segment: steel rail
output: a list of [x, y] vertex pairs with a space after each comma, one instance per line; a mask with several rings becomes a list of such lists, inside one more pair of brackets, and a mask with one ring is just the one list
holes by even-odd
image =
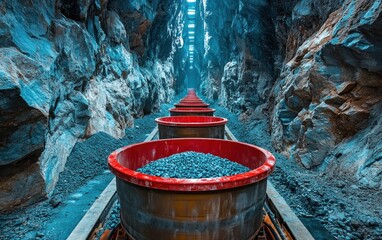
[[[96, 200], [71, 233], [67, 239], [70, 240], [80, 240], [93, 239], [98, 229], [102, 227], [103, 223], [117, 199], [116, 188], [116, 181], [114, 177], [105, 189], [101, 194], [99, 198]], [[147, 142], [153, 140], [158, 131], [156, 126], [151, 133], [147, 137], [143, 142]]]

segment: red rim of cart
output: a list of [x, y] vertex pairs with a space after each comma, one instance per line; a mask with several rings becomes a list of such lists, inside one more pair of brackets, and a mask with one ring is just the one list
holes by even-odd
[[168, 110], [171, 112], [215, 112], [216, 110], [212, 108], [172, 108]]
[[[270, 152], [257, 146], [240, 142], [228, 140], [218, 139], [192, 138], [179, 138], [177, 139], [168, 139], [158, 140], [130, 145], [119, 149], [111, 153], [108, 158], [108, 165], [110, 169], [117, 177], [133, 184], [156, 189], [176, 191], [204, 191], [219, 190], [239, 187], [260, 181], [266, 178], [273, 172], [275, 165], [275, 158]], [[138, 148], [139, 152], [148, 151], [151, 153], [154, 150], [149, 146], [154, 145], [158, 145], [158, 150], [168, 146], [169, 142], [173, 142], [175, 147], [186, 146], [190, 144], [198, 144], [203, 147], [209, 146], [213, 141], [225, 141], [224, 145], [232, 146], [238, 150], [245, 148], [254, 148], [259, 154], [262, 154], [265, 161], [259, 166], [247, 172], [230, 176], [219, 177], [215, 178], [188, 179], [159, 177], [141, 173], [120, 164], [118, 160], [119, 156], [124, 157], [124, 153], [134, 148]], [[135, 168], [138, 168], [143, 166], [139, 166]]]
[[187, 107], [185, 106], [189, 107], [187, 106], [192, 107], [208, 107], [209, 105], [210, 104], [202, 103], [177, 103], [179, 104], [175, 104], [174, 103], [175, 107], [181, 106], [179, 107]]
[[206, 127], [223, 125], [227, 123], [229, 121], [225, 118], [210, 116], [169, 116], [167, 117], [163, 117], [157, 118], [156, 117], [155, 122], [161, 125], [179, 127]]

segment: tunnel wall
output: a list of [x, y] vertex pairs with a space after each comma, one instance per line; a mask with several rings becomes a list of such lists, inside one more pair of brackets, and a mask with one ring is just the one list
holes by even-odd
[[255, 1], [241, 1], [225, 0], [221, 1], [203, 0], [202, 5], [205, 30], [202, 89], [208, 98], [217, 100], [222, 105], [240, 114], [241, 119], [267, 119], [271, 122], [270, 129], [274, 146], [280, 151], [306, 168], [323, 172], [334, 178], [344, 178], [367, 188], [382, 189], [381, 140], [381, 89], [382, 85], [381, 64], [381, 13], [382, 5], [380, 1], [333, 0]]
[[266, 99], [270, 92], [275, 76], [274, 65], [274, 51], [276, 42], [273, 32], [272, 20], [269, 9], [269, 5], [267, 1], [235, 1], [231, 0], [215, 1], [209, 1], [207, 0], [202, 3], [205, 36], [204, 39], [204, 52], [202, 76], [203, 82], [202, 87], [203, 91], [209, 98], [218, 99], [221, 104], [233, 111], [238, 111], [250, 113], [254, 111], [254, 107], [265, 103]]
[[381, 53], [382, 3], [378, 1], [360, 1], [347, 0], [343, 1], [300, 1], [293, 8], [290, 28], [287, 35], [285, 63], [273, 92], [274, 100], [270, 101], [274, 108], [270, 117], [272, 126], [272, 133], [274, 145], [308, 169], [315, 169], [326, 173], [333, 178], [345, 178], [357, 183], [362, 187], [378, 189], [382, 188], [382, 176], [381, 153], [382, 147], [380, 135], [382, 130], [381, 113], [382, 88]]
[[[0, 137], [0, 209], [5, 210], [11, 206], [34, 202], [51, 193], [74, 145], [79, 140], [101, 131], [116, 137], [123, 137], [126, 127], [132, 126], [133, 119], [157, 109], [160, 103], [170, 100], [174, 92], [184, 89], [187, 78], [187, 66], [183, 27], [186, 1], [155, 0], [151, 1], [136, 0], [40, 1], [0, 1]], [[265, 119], [270, 121], [273, 144], [280, 151], [306, 168], [320, 171], [332, 177], [349, 179], [366, 188], [382, 189], [381, 98], [381, 48], [382, 37], [381, 2], [376, 0], [314, 0], [273, 1], [197, 0], [197, 31], [195, 49], [195, 67], [189, 76], [201, 77], [200, 89], [205, 96], [240, 114], [241, 120]]]
[[162, 102], [167, 102], [172, 98], [174, 81], [173, 56], [178, 29], [174, 27], [180, 8], [179, 2], [167, 0], [159, 1], [139, 1], [105, 0], [71, 1], [67, 0], [47, 1], [22, 1], [1, 1], [0, 6], [0, 97], [0, 128], [1, 132], [0, 151], [0, 211], [6, 210], [13, 206], [34, 202], [49, 195], [54, 188], [60, 173], [64, 168], [66, 160], [77, 140], [101, 131], [118, 138], [124, 136], [126, 128], [133, 125], [133, 119], [156, 110]]

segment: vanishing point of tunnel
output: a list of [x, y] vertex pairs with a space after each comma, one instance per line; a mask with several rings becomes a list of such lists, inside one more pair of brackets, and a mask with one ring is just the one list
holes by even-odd
[[[227, 204], [237, 199], [225, 220], [211, 224], [211, 212], [205, 210], [210, 225], [188, 223], [197, 233], [193, 237], [173, 239], [241, 239], [234, 229], [225, 238], [218, 237], [225, 225], [249, 234], [261, 234], [263, 230], [253, 231], [243, 227], [245, 221], [267, 228], [266, 215], [278, 219], [274, 229], [283, 224], [282, 214], [264, 214], [270, 210], [286, 211], [271, 203], [270, 185], [289, 210], [316, 239], [382, 239], [382, 2], [378, 0], [51, 0], [0, 0], [0, 239], [67, 239], [96, 202], [102, 201], [102, 193], [116, 175], [117, 189], [102, 223], [91, 239], [100, 239], [121, 222], [124, 229], [134, 225], [140, 217], [149, 223], [145, 228], [141, 223], [126, 232], [141, 231], [171, 223], [167, 230], [175, 235], [184, 226], [174, 218], [164, 221], [162, 214], [167, 205], [191, 214], [191, 199], [170, 195], [155, 195], [158, 201], [155, 207], [142, 206], [142, 212], [124, 212], [144, 202], [139, 187], [201, 192], [205, 191]], [[168, 177], [179, 180], [161, 186], [156, 180], [144, 182], [129, 175], [120, 175], [119, 169], [131, 167], [134, 171], [142, 165], [178, 152], [180, 148], [189, 151], [208, 153], [244, 165], [244, 173], [232, 171], [233, 176], [256, 172], [245, 180], [230, 178], [227, 165], [218, 166], [212, 156], [197, 156], [208, 159], [206, 169], [199, 170], [201, 163], [176, 170], [188, 174], [186, 178], [204, 178], [209, 187], [176, 185], [183, 177]], [[122, 154], [119, 160], [122, 166], [111, 164], [110, 156], [116, 151]], [[199, 127], [203, 138], [217, 138], [221, 140], [195, 140], [194, 130]], [[215, 175], [202, 175], [203, 170], [208, 173], [222, 171], [222, 178], [209, 182]], [[211, 202], [200, 209], [219, 209], [223, 206]], [[148, 234], [149, 238], [137, 234], [134, 239], [160, 239]], [[303, 236], [293, 238], [280, 234], [280, 239], [308, 239]], [[207, 237], [201, 237], [212, 225], [216, 226]], [[252, 209], [247, 211], [231, 217], [239, 209]], [[148, 214], [162, 216], [149, 221]], [[190, 138], [184, 141], [166, 138]], [[177, 115], [209, 115], [183, 117]], [[134, 157], [125, 157], [132, 150]], [[257, 235], [252, 239], [267, 239]], [[178, 162], [170, 166], [182, 167]]]

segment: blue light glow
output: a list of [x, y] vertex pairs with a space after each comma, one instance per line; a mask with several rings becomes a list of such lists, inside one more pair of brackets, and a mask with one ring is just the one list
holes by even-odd
[[189, 42], [188, 51], [189, 69], [193, 69], [194, 55], [195, 45], [194, 47], [195, 37], [196, 20], [195, 22], [196, 14], [196, 0], [187, 0], [188, 4], [189, 3], [187, 11], [188, 19], [187, 25], [188, 35], [188, 44]]

